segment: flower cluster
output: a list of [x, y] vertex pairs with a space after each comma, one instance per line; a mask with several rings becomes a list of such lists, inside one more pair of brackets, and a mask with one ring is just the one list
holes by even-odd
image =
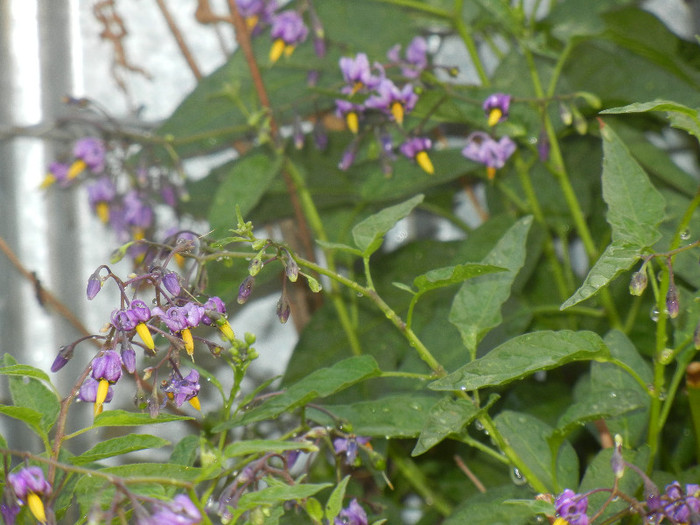
[[700, 485], [696, 484], [686, 484], [684, 488], [681, 484], [676, 481], [666, 486], [664, 494], [659, 496], [652, 494], [647, 497], [647, 506], [650, 513], [648, 519], [650, 523], [660, 523], [664, 518], [674, 524], [679, 524], [696, 523], [700, 522]]
[[[390, 62], [385, 65], [378, 63], [371, 65], [368, 56], [364, 53], [359, 53], [354, 57], [342, 57], [338, 63], [345, 83], [339, 91], [348, 98], [336, 99], [336, 115], [344, 120], [349, 130], [355, 135], [359, 134], [361, 121], [366, 121], [375, 128], [382, 129], [389, 123], [394, 123], [402, 128], [406, 115], [413, 111], [419, 98], [412, 82], [407, 82], [402, 85], [398, 85], [386, 75], [386, 68], [398, 67], [406, 80], [415, 81], [428, 65], [426, 41], [421, 37], [415, 37], [406, 49], [405, 58], [400, 57], [400, 45], [392, 46], [387, 55]], [[425, 171], [430, 174], [434, 174], [434, 168], [426, 152], [432, 144], [428, 138], [414, 136], [406, 139], [399, 147], [399, 151], [408, 158], [415, 161]], [[390, 173], [389, 161], [393, 159], [393, 146], [391, 135], [381, 131], [379, 141], [384, 171]], [[354, 140], [346, 150], [339, 164], [340, 169], [346, 170], [353, 164], [358, 145]]]
[[587, 516], [588, 500], [586, 496], [577, 494], [572, 489], [566, 489], [555, 499], [555, 509], [558, 517], [554, 524], [559, 525], [563, 525], [567, 523], [570, 525], [588, 525], [589, 521]]

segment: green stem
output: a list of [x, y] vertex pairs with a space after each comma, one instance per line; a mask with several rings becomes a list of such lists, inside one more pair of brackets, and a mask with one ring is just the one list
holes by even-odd
[[434, 484], [428, 479], [420, 468], [410, 459], [405, 457], [403, 453], [392, 454], [392, 460], [405, 479], [428, 504], [433, 507], [443, 516], [449, 516], [452, 511], [451, 505], [437, 492], [433, 488]]
[[455, 4], [453, 21], [454, 27], [464, 43], [483, 87], [489, 87], [491, 83], [485, 70], [480, 58], [473, 38], [462, 18], [462, 10], [463, 0], [456, 0]]
[[[328, 242], [328, 238], [322, 221], [303, 176], [296, 166], [290, 159], [286, 159], [286, 168], [292, 179], [299, 195], [299, 198], [306, 217], [317, 238], [322, 241]], [[332, 302], [354, 355], [361, 355], [362, 351], [359, 339], [352, 324], [345, 304], [340, 294], [340, 290], [336, 282], [331, 280], [331, 290]], [[332, 250], [325, 250], [326, 262], [330, 271], [336, 275], [335, 260]]]

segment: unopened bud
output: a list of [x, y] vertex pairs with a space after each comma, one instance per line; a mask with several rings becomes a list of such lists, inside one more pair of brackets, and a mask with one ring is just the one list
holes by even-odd
[[612, 457], [611, 458], [611, 467], [614, 474], [617, 479], [621, 479], [624, 475], [625, 465], [624, 460], [622, 454], [622, 436], [616, 433], [615, 438], [615, 444]]
[[279, 300], [277, 304], [276, 313], [279, 320], [282, 324], [286, 323], [290, 317], [291, 311], [291, 307], [289, 301], [284, 293]]
[[86, 292], [88, 300], [92, 300], [99, 292], [101, 290], [102, 282], [97, 271], [89, 277]]
[[679, 307], [678, 294], [675, 286], [672, 282], [666, 296], [666, 309], [669, 317], [672, 319], [677, 317], [679, 313]]
[[574, 128], [579, 135], [585, 135], [587, 131], [588, 124], [584, 116], [574, 107], [573, 110], [573, 122]]
[[57, 372], [65, 366], [72, 357], [75, 346], [75, 344], [60, 347], [59, 352], [53, 363], [51, 367], [52, 372]]
[[254, 287], [255, 281], [255, 277], [248, 275], [241, 284], [239, 288], [239, 292], [237, 297], [237, 301], [240, 305], [246, 303], [250, 296]]
[[285, 259], [285, 272], [288, 279], [292, 282], [296, 282], [298, 278], [299, 272], [299, 267], [295, 260], [291, 256]]
[[168, 291], [175, 296], [179, 294], [181, 290], [178, 274], [174, 272], [170, 272], [165, 274], [162, 280], [163, 284]]
[[304, 274], [307, 280], [309, 288], [313, 293], [317, 293], [321, 291], [322, 287], [320, 283], [314, 278], [306, 274]]
[[560, 118], [562, 122], [565, 126], [570, 126], [573, 122], [573, 114], [569, 105], [560, 101], [559, 108]]
[[647, 286], [648, 280], [646, 270], [642, 269], [642, 270], [636, 272], [632, 275], [629, 286], [629, 290], [631, 295], [635, 296], [639, 296], [643, 293]]
[[263, 254], [259, 253], [256, 257], [252, 259], [249, 265], [248, 272], [251, 277], [255, 277], [259, 273], [263, 266], [262, 259], [259, 257]]

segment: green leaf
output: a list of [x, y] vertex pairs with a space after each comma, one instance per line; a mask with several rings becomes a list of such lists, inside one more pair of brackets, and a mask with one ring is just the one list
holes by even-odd
[[449, 516], [444, 520], [443, 525], [523, 525], [532, 523], [532, 517], [536, 514], [516, 505], [504, 505], [503, 502], [514, 498], [524, 498], [532, 496], [531, 490], [525, 487], [517, 487], [511, 484], [499, 487], [490, 487], [486, 493], [479, 493], [464, 500], [460, 506]]
[[47, 429], [44, 428], [41, 423], [43, 415], [39, 412], [31, 408], [12, 406], [4, 405], [0, 405], [0, 413], [12, 418], [20, 420], [24, 422], [40, 436], [45, 437], [47, 436]]
[[518, 272], [525, 262], [527, 234], [532, 223], [532, 217], [525, 217], [512, 226], [501, 238], [489, 254], [482, 260], [482, 264], [505, 268], [507, 271], [482, 276], [464, 283], [455, 296], [449, 316], [449, 321], [457, 327], [461, 334], [463, 342], [473, 356], [475, 355], [478, 343], [492, 328], [499, 325], [502, 321], [501, 306], [510, 295], [512, 284]]
[[312, 443], [304, 441], [300, 441], [296, 442], [292, 441], [266, 440], [248, 440], [231, 443], [224, 450], [225, 457], [235, 457], [252, 454], [270, 453], [280, 453], [292, 450], [302, 450], [308, 452], [316, 452], [320, 449]]
[[350, 475], [346, 475], [334, 489], [329, 497], [325, 507], [325, 517], [329, 523], [334, 523], [334, 518], [338, 516], [343, 506], [343, 501], [347, 486], [350, 479]]
[[310, 402], [319, 397], [323, 398], [340, 391], [369, 378], [377, 376], [381, 373], [374, 358], [370, 356], [358, 356], [341, 361], [330, 367], [317, 370], [298, 382], [291, 386], [284, 392], [270, 399], [236, 419], [216, 425], [213, 430], [216, 432], [236, 426], [248, 424], [266, 419], [273, 419], [285, 412], [289, 412]]
[[408, 200], [399, 204], [387, 208], [367, 218], [356, 225], [352, 230], [353, 239], [358, 248], [362, 251], [363, 255], [367, 257], [377, 250], [381, 246], [385, 234], [400, 220], [408, 216], [415, 207], [423, 201], [424, 196], [420, 194]]
[[487, 264], [468, 263], [459, 265], [440, 268], [429, 271], [415, 278], [413, 284], [421, 292], [431, 290], [456, 284], [475, 277], [492, 273], [509, 271], [507, 269]]
[[527, 376], [537, 371], [555, 368], [574, 361], [593, 360], [607, 360], [610, 356], [609, 350], [601, 338], [594, 332], [561, 330], [563, 331], [542, 331], [525, 334], [514, 338], [493, 349], [483, 357], [469, 363], [452, 373], [430, 384], [429, 388], [436, 390], [476, 390], [484, 387], [501, 385]]
[[164, 423], [175, 421], [182, 421], [195, 419], [193, 417], [185, 416], [178, 416], [162, 413], [159, 414], [156, 418], [152, 418], [149, 414], [141, 413], [134, 413], [123, 410], [110, 410], [104, 412], [96, 417], [93, 424], [90, 428], [94, 428], [110, 426], [135, 426]]
[[89, 450], [78, 456], [73, 457], [69, 460], [75, 465], [82, 465], [103, 459], [120, 455], [139, 450], [159, 448], [170, 444], [170, 442], [162, 438], [145, 434], [130, 434], [128, 435], [115, 438], [100, 442]]
[[601, 129], [604, 156], [602, 180], [603, 190], [603, 198], [608, 206], [606, 219], [612, 229], [612, 240], [643, 248], [652, 246], [660, 237], [658, 227], [664, 218], [665, 202], [663, 198], [650, 181], [647, 175], [632, 156], [627, 148], [610, 126], [606, 124]]
[[170, 463], [189, 466], [194, 465], [200, 446], [200, 440], [198, 435], [186, 435], [176, 443], [170, 456]]
[[605, 287], [621, 273], [631, 268], [634, 264], [642, 255], [643, 250], [637, 246], [613, 242], [606, 249], [589, 272], [580, 288], [561, 305], [560, 309], [563, 310], [579, 303], [587, 299], [597, 293], [600, 289]]
[[272, 159], [268, 156], [260, 153], [254, 153], [232, 161], [225, 164], [216, 169], [215, 175], [223, 180], [213, 197], [209, 195], [211, 206], [209, 213], [209, 221], [212, 228], [224, 230], [235, 227], [236, 223], [235, 209], [238, 204], [243, 216], [247, 215], [257, 204], [279, 172], [281, 165], [280, 159]]
[[348, 253], [359, 256], [362, 256], [362, 252], [356, 248], [341, 243], [329, 242], [316, 239], [316, 243], [323, 248], [331, 250], [335, 250]]
[[0, 375], [27, 377], [34, 378], [45, 382], [51, 385], [51, 380], [47, 374], [41, 370], [27, 365], [17, 364], [0, 368]]
[[422, 454], [439, 443], [450, 434], [461, 432], [463, 428], [477, 417], [479, 410], [473, 403], [465, 399], [456, 399], [448, 394], [431, 408], [411, 455], [416, 456]]
[[[415, 437], [420, 433], [429, 409], [435, 402], [435, 396], [415, 393], [388, 396], [375, 400], [359, 402], [345, 405], [324, 405], [323, 409], [328, 411], [338, 418], [349, 422], [355, 434], [374, 437], [398, 438]], [[334, 421], [326, 414], [312, 408], [307, 411], [307, 416], [323, 425], [333, 425]]]
[[245, 493], [239, 500], [235, 509], [231, 508], [233, 517], [231, 523], [235, 524], [238, 518], [243, 514], [248, 511], [261, 506], [275, 506], [280, 505], [286, 501], [299, 500], [312, 496], [324, 489], [333, 485], [330, 483], [322, 483], [318, 484], [308, 484], [286, 485], [278, 484], [255, 491]]
[[[552, 493], [559, 493], [562, 487], [570, 487], [576, 484], [578, 480], [578, 460], [574, 449], [568, 442], [564, 442], [558, 452], [557, 457], [553, 458], [548, 441], [553, 429], [542, 421], [526, 413], [504, 410], [494, 418], [494, 422], [501, 435], [539, 480], [545, 484]], [[554, 477], [552, 467], [556, 463], [556, 478]]]
[[635, 103], [624, 106], [607, 109], [601, 112], [603, 114], [618, 114], [639, 113], [657, 111], [662, 111], [666, 113], [666, 117], [673, 127], [684, 130], [693, 135], [700, 140], [700, 112], [687, 106], [672, 101], [660, 99], [644, 103]]

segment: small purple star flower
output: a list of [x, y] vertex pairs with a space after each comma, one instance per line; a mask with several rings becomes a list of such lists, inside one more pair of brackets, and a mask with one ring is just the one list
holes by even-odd
[[587, 497], [578, 495], [571, 489], [566, 489], [555, 499], [555, 509], [558, 515], [567, 521], [569, 525], [588, 525], [589, 520], [586, 514], [588, 503]]
[[82, 160], [89, 169], [95, 173], [100, 173], [104, 170], [105, 164], [105, 159], [106, 151], [104, 142], [98, 138], [92, 137], [86, 137], [78, 140], [74, 146], [73, 153], [76, 159]]
[[199, 372], [193, 368], [186, 377], [182, 377], [177, 371], [172, 371], [169, 381], [164, 381], [161, 389], [169, 395], [177, 407], [181, 407], [184, 402], [192, 400], [197, 397], [200, 390], [199, 377]]
[[57, 183], [63, 187], [67, 186], [70, 181], [68, 177], [70, 166], [67, 164], [59, 162], [51, 162], [48, 169], [48, 172], [40, 186], [41, 189], [45, 189], [54, 183]]
[[270, 61], [273, 63], [277, 61], [283, 53], [287, 56], [291, 55], [297, 45], [305, 40], [308, 35], [308, 30], [300, 14], [293, 10], [288, 10], [276, 15], [272, 20], [271, 37], [274, 42], [270, 52]]
[[154, 513], [148, 517], [139, 519], [136, 525], [160, 525], [164, 524], [181, 525], [195, 525], [201, 523], [202, 519], [201, 513], [191, 500], [185, 494], [179, 494], [174, 497], [171, 503], [164, 502], [157, 505]]
[[487, 166], [489, 179], [493, 179], [496, 169], [500, 169], [504, 166], [507, 159], [515, 152], [516, 146], [514, 142], [507, 136], [502, 137], [499, 141], [493, 140], [486, 132], [477, 131], [470, 134], [467, 138], [467, 144], [461, 152], [465, 157], [473, 161], [483, 164]]
[[[42, 469], [36, 466], [29, 466], [21, 469], [17, 472], [8, 474], [7, 481], [19, 501], [20, 505], [27, 505], [34, 516], [40, 523], [46, 523], [46, 514], [43, 502], [42, 497], [51, 493], [52, 487], [45, 478]], [[14, 513], [11, 509], [8, 515]]]
[[411, 112], [414, 108], [419, 97], [414, 93], [412, 84], [406, 84], [403, 88], [399, 89], [391, 80], [384, 79], [377, 88], [377, 94], [369, 97], [365, 102], [366, 107], [378, 110], [392, 117], [400, 126], [403, 122], [405, 114]]
[[407, 58], [403, 61], [400, 57], [401, 44], [398, 44], [392, 47], [387, 54], [390, 61], [399, 65], [403, 76], [409, 79], [415, 79], [419, 77], [421, 73], [428, 65], [427, 54], [427, 43], [424, 38], [419, 36], [413, 38], [406, 50], [405, 57]]
[[136, 190], [132, 190], [125, 195], [123, 201], [123, 221], [130, 226], [142, 231], [150, 227], [153, 220], [153, 209]]
[[482, 107], [488, 119], [489, 126], [493, 126], [497, 123], [506, 120], [508, 117], [511, 100], [511, 95], [500, 93], [495, 93], [486, 98]]
[[116, 195], [116, 188], [110, 177], [104, 176], [98, 179], [93, 183], [87, 186], [88, 198], [89, 204], [103, 223], [108, 223], [110, 216], [110, 203], [112, 203]]
[[371, 90], [376, 88], [383, 79], [383, 75], [376, 76], [372, 74], [368, 58], [365, 53], [358, 53], [355, 58], [347, 57], [341, 57], [339, 61], [339, 65], [344, 79], [347, 85], [341, 89], [341, 92], [348, 95], [353, 95], [362, 90]]
[[343, 454], [345, 456], [344, 460], [347, 465], [352, 466], [356, 464], [360, 444], [361, 446], [368, 445], [370, 437], [353, 436], [348, 438], [337, 438], [333, 440], [333, 444], [334, 450], [337, 455]]
[[359, 118], [365, 108], [361, 105], [352, 103], [343, 99], [336, 99], [336, 115], [341, 118], [344, 118], [348, 127], [352, 133], [357, 134], [359, 130]]
[[429, 138], [423, 137], [413, 137], [401, 144], [399, 148], [402, 154], [408, 158], [416, 161], [417, 164], [427, 173], [431, 175], [434, 174], [434, 168], [427, 152], [431, 147], [432, 144]]
[[356, 499], [353, 499], [347, 507], [341, 510], [338, 516], [334, 520], [334, 525], [368, 525], [368, 518], [364, 510], [357, 501]]

